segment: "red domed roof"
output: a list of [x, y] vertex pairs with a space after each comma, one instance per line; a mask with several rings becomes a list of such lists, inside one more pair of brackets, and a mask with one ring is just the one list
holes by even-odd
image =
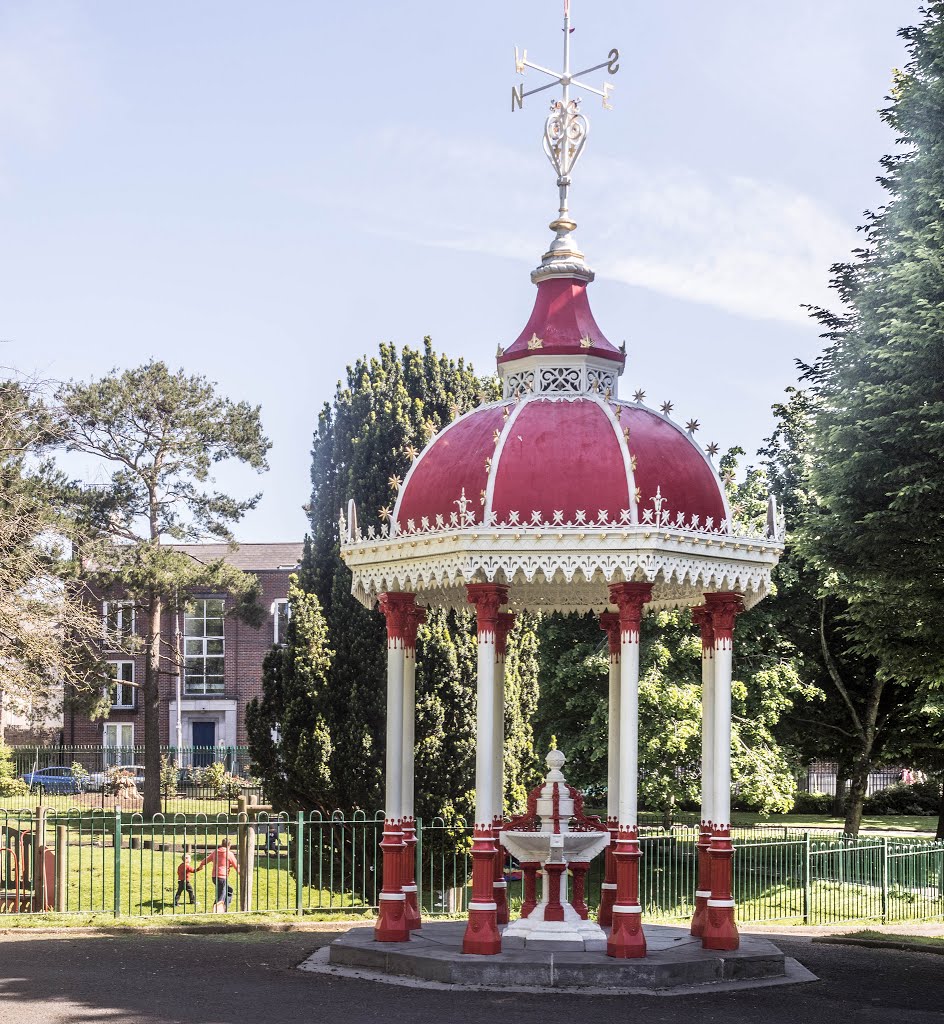
[[477, 408], [446, 427], [416, 460], [402, 487], [394, 516], [398, 533], [457, 525], [533, 523], [537, 512], [542, 523], [660, 523], [718, 530], [728, 518], [721, 482], [704, 453], [680, 427], [661, 414], [638, 404], [610, 401], [594, 395], [566, 396], [529, 395], [517, 403], [507, 402]]

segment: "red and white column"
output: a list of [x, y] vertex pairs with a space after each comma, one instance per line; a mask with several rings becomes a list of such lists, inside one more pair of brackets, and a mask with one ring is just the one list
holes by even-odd
[[481, 583], [467, 585], [468, 600], [476, 607], [478, 638], [476, 729], [476, 776], [475, 821], [472, 850], [473, 866], [473, 888], [467, 928], [463, 940], [463, 953], [496, 954], [501, 951], [501, 939], [498, 927], [494, 885], [496, 848], [495, 844], [494, 821], [497, 811], [494, 805], [496, 649], [500, 605], [507, 603], [507, 586]]
[[601, 886], [601, 897], [598, 912], [598, 924], [604, 928], [612, 926], [612, 910], [616, 897], [616, 861], [614, 857], [618, 833], [619, 789], [619, 730], [620, 708], [620, 653], [621, 647], [619, 614], [610, 612], [600, 614], [600, 627], [607, 633], [609, 650], [608, 739], [607, 827], [610, 833], [610, 842], [605, 852], [604, 879]]
[[403, 808], [403, 764], [405, 641], [410, 610], [416, 606], [413, 593], [389, 592], [379, 596], [380, 609], [386, 617], [388, 640], [385, 788], [385, 820], [382, 843], [382, 888], [379, 898], [379, 911], [374, 940], [384, 942], [400, 942], [409, 940], [409, 929], [406, 911], [406, 896], [403, 890], [404, 859]]
[[425, 620], [426, 614], [424, 609], [418, 607], [414, 604], [404, 606], [403, 640], [404, 647], [402, 758], [402, 827], [404, 847], [401, 868], [407, 926], [410, 931], [419, 929], [422, 923], [417, 895], [415, 850], [417, 845], [414, 800], [415, 704], [416, 641], [418, 626]]
[[619, 773], [618, 832], [614, 858], [616, 862], [616, 898], [612, 908], [613, 918], [612, 930], [607, 945], [607, 955], [618, 958], [641, 958], [646, 956], [646, 942], [641, 923], [642, 908], [639, 902], [639, 861], [641, 856], [637, 826], [638, 748], [639, 632], [644, 606], [651, 598], [652, 584], [632, 582], [610, 585], [610, 601], [618, 606], [620, 633]]
[[497, 924], [509, 924], [509, 909], [507, 897], [507, 883], [504, 876], [504, 849], [499, 842], [499, 835], [504, 825], [504, 774], [505, 692], [505, 662], [507, 647], [507, 637], [514, 625], [515, 617], [513, 613], [502, 612], [498, 616], [495, 638], [495, 686], [493, 698], [493, 720], [494, 756], [492, 801], [493, 811], [493, 828], [496, 851], [494, 864], [493, 887], [494, 899], [497, 909]]
[[735, 919], [735, 902], [733, 896], [733, 849], [730, 836], [731, 730], [731, 690], [733, 633], [736, 616], [743, 610], [742, 595], [732, 592], [719, 592], [705, 595], [714, 641], [714, 700], [713, 789], [711, 807], [713, 820], [710, 847], [710, 891], [702, 936], [703, 948], [717, 950], [736, 950], [740, 944]]
[[692, 621], [700, 628], [702, 645], [701, 683], [702, 740], [701, 757], [701, 807], [695, 900], [695, 911], [692, 919], [690, 931], [693, 936], [702, 936], [707, 912], [707, 901], [711, 897], [710, 884], [710, 862], [709, 849], [714, 817], [712, 808], [714, 779], [714, 638], [711, 615], [707, 605], [691, 608]]

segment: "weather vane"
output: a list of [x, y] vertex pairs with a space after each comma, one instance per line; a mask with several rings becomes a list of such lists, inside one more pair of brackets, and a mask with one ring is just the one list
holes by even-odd
[[557, 173], [560, 202], [558, 218], [551, 226], [560, 237], [577, 227], [569, 218], [568, 199], [572, 171], [583, 150], [589, 131], [589, 120], [579, 111], [580, 97], [571, 98], [570, 88], [580, 89], [601, 97], [604, 109], [612, 109], [609, 100], [613, 85], [606, 82], [602, 88], [596, 88], [579, 80], [583, 76], [605, 68], [611, 76], [619, 71], [619, 49], [611, 49], [606, 60], [575, 73], [571, 73], [570, 35], [574, 31], [570, 23], [570, 0], [564, 0], [564, 47], [562, 72], [554, 71], [528, 60], [526, 49], [520, 55], [515, 47], [515, 69], [518, 74], [524, 74], [527, 67], [551, 77], [555, 81], [526, 91], [523, 83], [512, 90], [512, 111], [523, 108], [524, 98], [560, 85], [562, 96], [551, 103], [551, 111], [545, 123], [543, 144], [546, 155]]

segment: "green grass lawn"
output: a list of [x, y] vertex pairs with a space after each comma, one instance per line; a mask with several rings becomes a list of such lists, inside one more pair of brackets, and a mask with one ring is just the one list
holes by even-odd
[[894, 933], [872, 929], [863, 929], [863, 930], [850, 933], [845, 937], [870, 939], [919, 945], [924, 945], [944, 951], [944, 934], [936, 936], [928, 935]]
[[[744, 812], [734, 812], [733, 817], [733, 824], [737, 826], [754, 825], [763, 825], [787, 827], [802, 830], [827, 829], [833, 831], [842, 831], [844, 820], [840, 817], [814, 815], [786, 814], [765, 816]], [[863, 818], [861, 831], [865, 833], [900, 832], [934, 834], [937, 827], [937, 816], [910, 816], [906, 815], [890, 816], [868, 816]]]

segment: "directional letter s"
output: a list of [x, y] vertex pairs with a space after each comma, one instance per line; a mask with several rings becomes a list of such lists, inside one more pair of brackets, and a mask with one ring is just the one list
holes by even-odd
[[620, 55], [618, 49], [612, 48], [608, 55], [608, 59], [607, 70], [609, 74], [616, 74], [619, 70], [619, 59]]

